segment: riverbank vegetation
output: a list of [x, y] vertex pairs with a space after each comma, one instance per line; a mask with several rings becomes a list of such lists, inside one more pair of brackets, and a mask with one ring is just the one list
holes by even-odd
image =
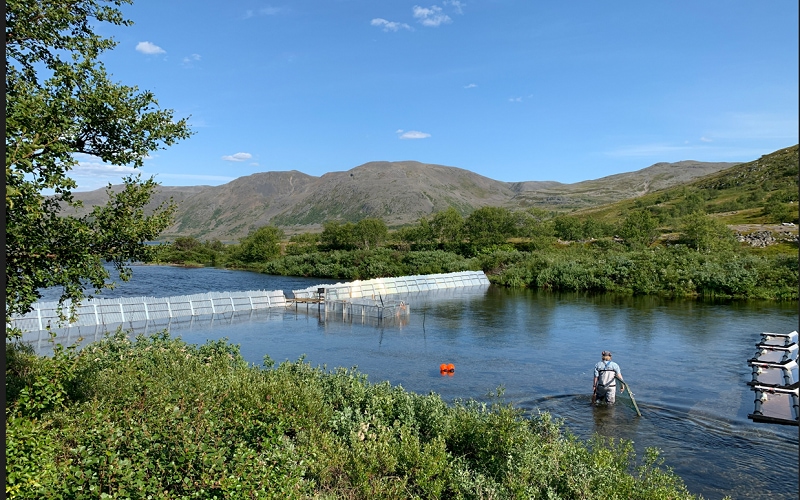
[[378, 220], [370, 220], [371, 227], [378, 227], [373, 238], [356, 233], [357, 224], [333, 222], [326, 224], [321, 234], [299, 234], [282, 241], [282, 231], [271, 227], [269, 239], [262, 238], [266, 228], [261, 228], [234, 246], [183, 238], [159, 248], [153, 261], [189, 265], [217, 265], [275, 274], [349, 280], [482, 269], [493, 283], [505, 286], [539, 288], [544, 290], [606, 292], [674, 297], [701, 297], [797, 300], [798, 264], [796, 239], [777, 242], [769, 248], [754, 248], [739, 242], [734, 232], [713, 216], [697, 211], [682, 215], [671, 228], [661, 225], [658, 218], [645, 210], [632, 211], [615, 225], [597, 218], [550, 214], [536, 209], [520, 212], [490, 206], [462, 218], [453, 208], [416, 224], [390, 231]]
[[527, 416], [495, 396], [490, 403], [459, 401], [447, 405], [436, 394], [418, 395], [384, 383], [372, 384], [354, 370], [313, 368], [301, 360], [275, 366], [267, 356], [263, 367], [247, 366], [237, 347], [222, 340], [195, 346], [161, 333], [132, 340], [119, 332], [81, 350], [56, 348], [54, 357], [37, 357], [18, 345], [7, 346], [6, 492], [9, 498], [370, 498], [615, 498], [670, 499], [693, 498], [679, 477], [663, 466], [656, 450], [648, 450], [644, 457], [636, 457], [631, 442], [597, 438], [581, 442], [547, 414]]

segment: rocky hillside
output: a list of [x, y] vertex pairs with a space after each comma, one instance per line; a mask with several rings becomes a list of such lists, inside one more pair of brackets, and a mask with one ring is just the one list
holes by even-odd
[[[396, 162], [370, 162], [344, 172], [333, 172], [317, 177], [294, 171], [256, 173], [219, 186], [161, 187], [152, 202], [153, 207], [171, 197], [178, 205], [175, 222], [162, 236], [166, 239], [182, 236], [192, 236], [203, 239], [237, 240], [259, 226], [271, 224], [284, 228], [289, 233], [317, 230], [326, 220], [356, 221], [366, 217], [382, 217], [391, 227], [413, 222], [420, 218], [452, 206], [465, 215], [482, 206], [502, 206], [512, 208], [535, 206], [547, 209], [567, 210], [596, 206], [641, 195], [732, 167], [735, 163], [706, 163], [689, 161], [657, 164], [642, 170], [571, 184], [548, 181], [535, 181], [512, 183], [497, 181], [460, 168], [409, 161]], [[105, 199], [104, 190], [75, 194], [85, 205], [84, 211]]]

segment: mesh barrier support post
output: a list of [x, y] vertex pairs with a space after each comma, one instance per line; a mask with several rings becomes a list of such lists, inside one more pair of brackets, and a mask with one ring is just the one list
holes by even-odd
[[119, 304], [120, 308], [121, 318], [121, 322], [124, 323], [125, 321], [123, 304], [120, 302]]

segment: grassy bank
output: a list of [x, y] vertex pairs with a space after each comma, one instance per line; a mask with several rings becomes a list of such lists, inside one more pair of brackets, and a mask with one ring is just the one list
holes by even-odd
[[630, 442], [606, 440], [598, 437], [586, 442], [577, 439], [546, 414], [525, 418], [519, 410], [498, 401], [489, 405], [468, 400], [447, 405], [436, 395], [418, 395], [385, 383], [371, 384], [359, 373], [342, 369], [329, 372], [299, 361], [275, 367], [267, 357], [263, 367], [248, 366], [235, 346], [220, 340], [196, 347], [162, 334], [130, 341], [119, 333], [79, 351], [58, 349], [52, 358], [38, 357], [17, 347], [7, 348], [6, 492], [10, 498], [172, 498], [621, 498], [666, 499], [692, 498], [679, 477], [661, 466], [655, 450], [637, 459]]

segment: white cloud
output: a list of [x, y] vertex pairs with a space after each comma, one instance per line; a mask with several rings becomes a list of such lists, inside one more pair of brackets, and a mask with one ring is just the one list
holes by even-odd
[[84, 153], [75, 153], [72, 155], [74, 159], [78, 160], [80, 162], [101, 162], [100, 158], [96, 156]]
[[153, 55], [166, 53], [166, 51], [160, 47], [148, 41], [139, 42], [136, 46], [136, 50], [142, 53], [149, 55]]
[[258, 16], [267, 16], [276, 15], [282, 11], [283, 9], [276, 7], [270, 7], [266, 7], [255, 10], [250, 9], [245, 11], [245, 19], [247, 19]]
[[522, 102], [523, 98], [521, 97], [513, 97], [508, 99], [509, 102]]
[[80, 162], [72, 168], [69, 175], [74, 179], [77, 185], [76, 191], [90, 191], [107, 187], [108, 183], [115, 184], [121, 184], [124, 177], [138, 173], [142, 173], [143, 177], [150, 177], [146, 173], [129, 166], [111, 165], [105, 164], [98, 158], [87, 155], [75, 155]]
[[72, 168], [73, 175], [82, 177], [99, 176], [106, 176], [119, 174], [124, 175], [135, 173], [137, 170], [130, 166], [110, 165], [97, 161], [99, 162], [81, 162]]
[[233, 155], [222, 156], [222, 159], [226, 161], [237, 162], [242, 162], [252, 158], [252, 155], [249, 153], [240, 152]]
[[[123, 178], [132, 175], [141, 174], [143, 180], [155, 175], [156, 181], [166, 185], [176, 185], [175, 183], [165, 183], [162, 179], [177, 179], [181, 181], [177, 185], [191, 185], [211, 183], [215, 185], [232, 181], [235, 177], [197, 174], [157, 173], [134, 168], [130, 166], [104, 164], [100, 158], [82, 153], [78, 153], [73, 156], [79, 163], [71, 169], [70, 175], [76, 182], [78, 186], [75, 191], [80, 192], [90, 191], [107, 187], [109, 183], [115, 185], [122, 184]], [[144, 159], [153, 158], [149, 156]]]
[[385, 33], [391, 31], [396, 32], [400, 29], [412, 30], [411, 26], [405, 23], [391, 22], [381, 18], [375, 18], [369, 23], [373, 26], [381, 27]]
[[399, 135], [399, 139], [423, 139], [431, 137], [431, 134], [418, 131], [413, 131], [413, 130], [402, 133], [404, 132], [401, 130], [396, 131]]
[[700, 141], [708, 143], [713, 142], [713, 140], [709, 138], [705, 137], [701, 137], [700, 140]]
[[201, 56], [198, 54], [194, 53], [189, 56], [184, 57], [182, 61], [183, 65], [187, 67], [191, 67], [193, 63], [201, 60]]
[[430, 27], [435, 27], [452, 22], [451, 18], [442, 12], [442, 8], [437, 6], [431, 6], [430, 8], [426, 8], [418, 6], [413, 6], [413, 15], [423, 26]]
[[454, 7], [455, 11], [459, 14], [463, 14], [463, 8], [466, 4], [458, 0], [444, 0], [443, 4], [446, 5], [450, 5]]
[[258, 162], [252, 162], [251, 161], [250, 166], [260, 166]]
[[468, 89], [475, 88], [479, 85], [472, 83], [469, 84], [464, 86], [463, 88]]

